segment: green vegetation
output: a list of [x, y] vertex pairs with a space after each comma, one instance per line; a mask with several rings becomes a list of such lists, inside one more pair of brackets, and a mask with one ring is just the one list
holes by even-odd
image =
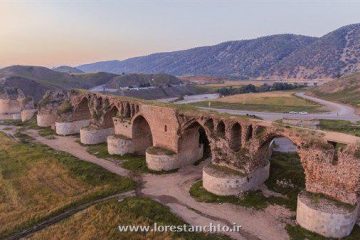
[[274, 199], [279, 201], [273, 201], [273, 202], [287, 207], [292, 210], [296, 211], [297, 197], [298, 193], [305, 188], [305, 176], [303, 168], [301, 164], [300, 159], [297, 153], [285, 153], [273, 152], [270, 162], [271, 162], [270, 169], [270, 175], [268, 179], [265, 183], [267, 187], [271, 190], [282, 194], [286, 196], [286, 198], [280, 199], [282, 198]]
[[325, 130], [340, 132], [354, 135], [360, 137], [360, 123], [357, 123], [355, 124], [349, 121], [341, 120], [320, 120], [320, 126], [319, 124], [320, 129]]
[[51, 217], [59, 214], [70, 208], [75, 207], [81, 204], [135, 188], [135, 183], [130, 179], [113, 174], [96, 165], [82, 161], [67, 153], [56, 151], [44, 145], [33, 142], [30, 137], [18, 132], [15, 136], [20, 138], [21, 142], [16, 142], [1, 132], [0, 137], [0, 223], [0, 239], [13, 233], [32, 226]]
[[47, 128], [37, 126], [36, 119], [36, 117], [34, 117], [30, 120], [25, 122], [23, 122], [19, 120], [5, 120], [1, 121], [1, 124], [4, 125], [10, 125], [18, 127], [20, 127], [20, 131], [21, 130], [35, 129], [38, 130], [39, 135], [44, 137], [51, 138], [55, 138], [56, 133], [55, 132], [54, 130], [49, 127], [45, 127]]
[[147, 153], [154, 155], [164, 155], [162, 154], [169, 155], [174, 155], [175, 153], [173, 151], [166, 149], [158, 147], [152, 146], [153, 147], [149, 147], [146, 151], [147, 151]]
[[[328, 238], [322, 236], [302, 228], [300, 226], [296, 225], [294, 226], [289, 224], [285, 227], [290, 237], [290, 240], [327, 240]], [[341, 239], [344, 240], [356, 240], [360, 239], [360, 227], [357, 225], [355, 225], [353, 230], [350, 236]]]
[[[97, 239], [137, 239], [141, 240], [152, 239], [167, 239], [200, 240], [230, 240], [230, 238], [223, 235], [206, 233], [164, 232], [121, 232], [117, 229], [119, 225], [125, 226], [130, 225], [148, 226], [152, 227], [155, 222], [157, 225], [166, 226], [172, 225], [179, 226], [187, 225], [183, 220], [171, 212], [169, 208], [162, 205], [148, 198], [132, 197], [124, 199], [121, 203], [113, 200], [98, 204], [76, 214], [68, 219], [39, 232], [33, 235], [30, 239], [49, 239], [53, 238], [62, 239], [92, 239], [95, 235]], [[74, 228], [74, 226], [81, 226], [81, 228]]]
[[243, 176], [245, 175], [241, 172], [230, 168], [225, 166], [222, 166], [210, 163], [207, 167], [212, 168], [212, 169], [220, 171], [230, 175], [238, 175]]

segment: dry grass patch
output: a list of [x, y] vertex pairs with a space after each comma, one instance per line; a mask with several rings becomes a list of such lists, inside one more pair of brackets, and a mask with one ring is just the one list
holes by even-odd
[[224, 240], [230, 238], [220, 235], [200, 233], [185, 233], [181, 232], [177, 233], [165, 232], [122, 232], [118, 231], [118, 226], [123, 225], [152, 226], [155, 222], [159, 225], [183, 225], [187, 223], [172, 213], [169, 208], [162, 205], [152, 200], [147, 198], [131, 197], [126, 199], [119, 203], [115, 200], [111, 200], [107, 202], [98, 204], [76, 214], [68, 219], [39, 232], [33, 235], [30, 239], [120, 239], [132, 239], [143, 240], [152, 239], [156, 240], [171, 239], [179, 239], [183, 240], [187, 239], [200, 240]]
[[83, 203], [124, 191], [132, 189], [135, 185], [130, 179], [118, 176], [107, 171], [93, 164], [82, 161], [66, 153], [55, 151], [46, 146], [26, 141], [16, 142], [8, 137], [4, 134], [0, 132], [0, 238], [4, 237], [25, 228], [27, 228], [54, 215], [58, 214], [69, 208], [74, 207]]
[[[316, 112], [323, 111], [322, 106], [318, 104], [305, 99], [303, 99], [294, 95], [295, 91], [276, 91], [274, 92], [254, 93], [242, 94], [238, 94], [224, 97], [211, 102], [211, 107], [216, 108], [221, 108], [239, 110], [261, 111], [282, 112], [297, 111]], [[196, 103], [193, 105], [204, 107], [208, 107], [208, 100], [203, 102]]]

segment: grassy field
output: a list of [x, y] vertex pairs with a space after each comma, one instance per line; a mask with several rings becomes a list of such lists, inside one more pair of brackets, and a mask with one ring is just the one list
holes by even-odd
[[341, 132], [353, 135], [360, 137], [360, 123], [357, 123], [355, 124], [349, 121], [341, 120], [320, 120], [320, 126], [319, 124], [320, 129], [325, 130], [340, 132]]
[[180, 225], [187, 224], [181, 219], [172, 213], [170, 209], [150, 199], [146, 198], [131, 197], [126, 199], [119, 203], [115, 200], [113, 200], [93, 206], [59, 223], [37, 233], [33, 235], [30, 239], [116, 239], [135, 239], [140, 240], [153, 239], [157, 240], [168, 239], [187, 239], [200, 240], [204, 239], [215, 240], [223, 240], [231, 238], [220, 235], [200, 233], [181, 233], [159, 232], [122, 232], [118, 231], [118, 225], [130, 225], [134, 224], [144, 226], [148, 225], [152, 226], [155, 222], [159, 225]]
[[[322, 111], [321, 106], [315, 103], [295, 96], [293, 91], [286, 92], [274, 92], [258, 93], [240, 94], [229, 96], [224, 97], [210, 102], [212, 108], [219, 108], [239, 110], [262, 111], [279, 112], [283, 112], [296, 111], [317, 112]], [[193, 103], [193, 105], [200, 107], [209, 107], [209, 101], [202, 101], [204, 102]]]
[[4, 237], [10, 234], [31, 226], [50, 217], [60, 213], [69, 208], [74, 207], [83, 203], [132, 189], [136, 186], [132, 180], [111, 173], [96, 165], [82, 161], [66, 153], [55, 151], [46, 146], [29, 141], [29, 138], [22, 137], [21, 142], [17, 142], [0, 132], [0, 238]]

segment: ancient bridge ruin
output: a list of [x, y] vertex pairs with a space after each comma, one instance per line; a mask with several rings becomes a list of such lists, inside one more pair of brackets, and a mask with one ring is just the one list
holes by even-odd
[[[220, 195], [237, 195], [259, 188], [269, 176], [270, 157], [272, 152], [271, 143], [274, 138], [285, 137], [291, 140], [296, 146], [305, 173], [306, 191], [298, 196], [297, 221], [303, 227], [328, 237], [343, 237], [350, 233], [359, 215], [360, 175], [360, 145], [332, 139], [328, 140], [323, 132], [314, 130], [291, 127], [250, 118], [200, 111], [195, 109], [128, 98], [91, 93], [83, 91], [73, 91], [69, 92], [49, 92], [39, 104], [37, 119], [38, 125], [43, 127], [54, 126], [58, 135], [69, 135], [79, 133], [82, 144], [95, 144], [107, 142], [109, 153], [122, 155], [129, 153], [146, 155], [146, 162], [149, 169], [159, 171], [176, 169], [191, 164], [205, 157], [211, 157], [211, 163], [203, 169], [203, 186], [210, 192]], [[322, 201], [312, 201], [314, 194]]]

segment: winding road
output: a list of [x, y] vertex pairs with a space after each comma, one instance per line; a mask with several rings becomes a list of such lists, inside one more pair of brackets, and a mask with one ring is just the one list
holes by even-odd
[[[317, 119], [340, 120], [347, 120], [353, 122], [360, 121], [360, 116], [358, 115], [353, 107], [343, 104], [329, 101], [315, 97], [306, 95], [303, 91], [295, 94], [296, 96], [304, 99], [309, 100], [324, 106], [329, 112], [314, 113], [304, 114], [294, 114], [286, 113], [270, 112], [248, 111], [241, 110], [225, 109], [211, 108], [201, 107], [201, 109], [212, 110], [217, 111], [221, 113], [227, 113], [235, 115], [254, 115], [259, 117], [265, 120], [273, 121], [285, 118], [298, 119]], [[204, 101], [203, 99], [198, 101]]]

